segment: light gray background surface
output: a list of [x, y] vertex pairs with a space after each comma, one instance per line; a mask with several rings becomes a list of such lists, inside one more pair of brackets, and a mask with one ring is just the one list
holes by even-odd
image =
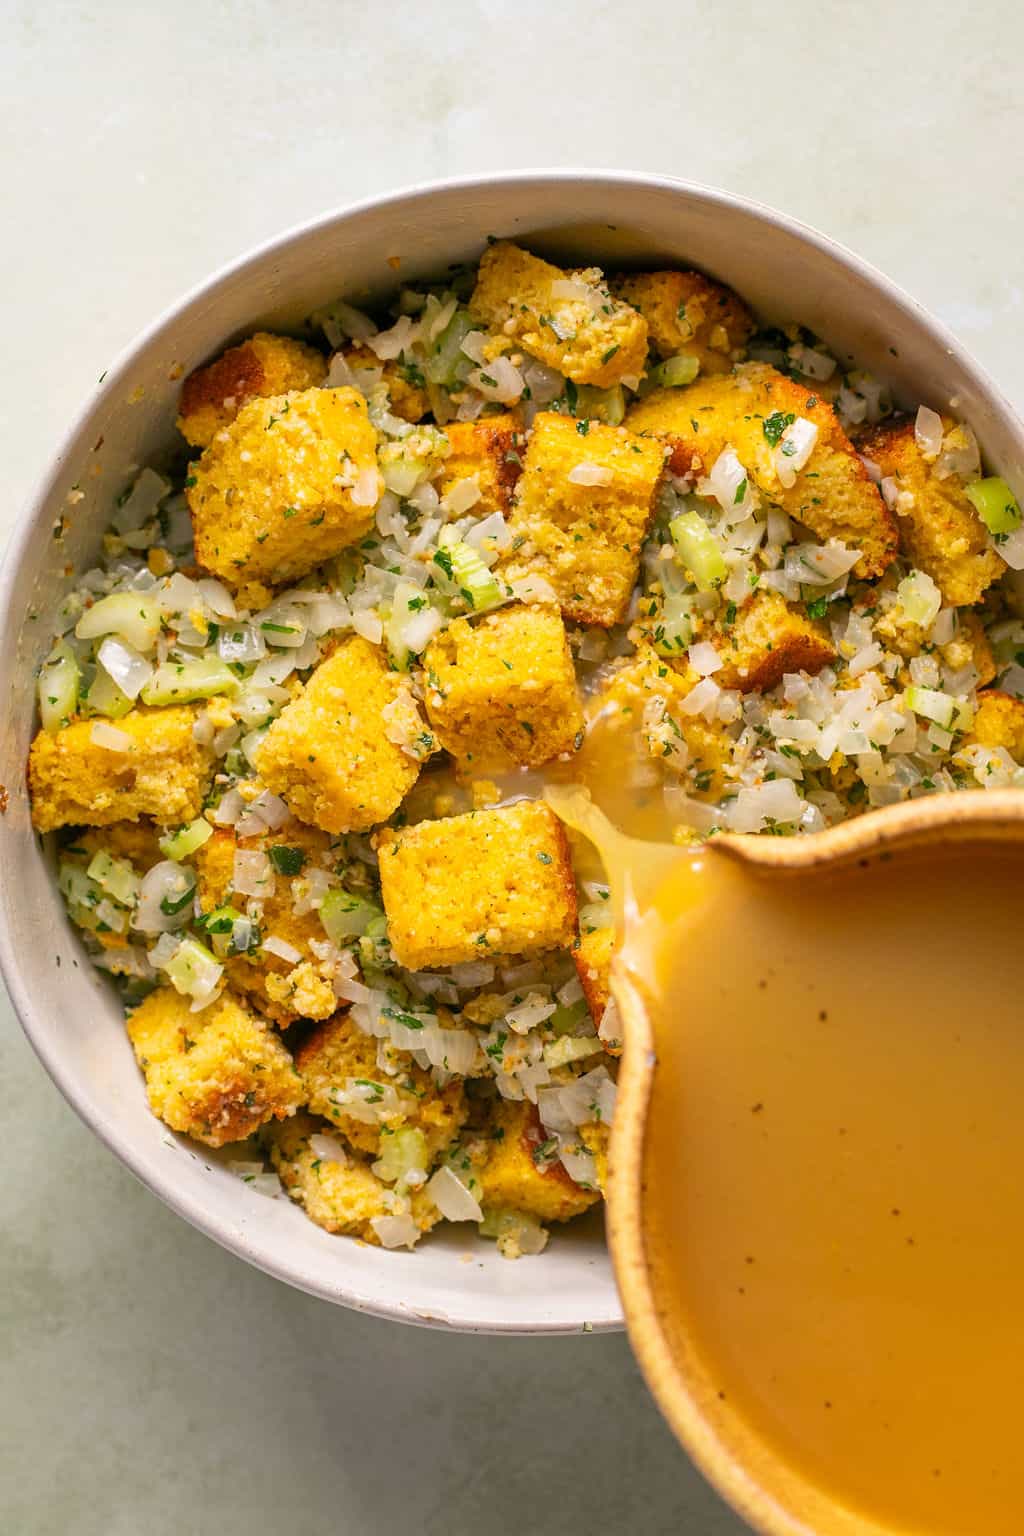
[[[728, 0], [392, 0], [177, 0], [173, 5], [144, 0], [0, 0], [0, 108], [5, 176], [0, 291], [4, 296], [0, 532], [5, 538], [74, 407], [133, 333], [188, 286], [254, 243], [325, 209], [423, 178], [500, 168], [577, 164], [675, 173], [751, 195], [814, 223], [875, 262], [951, 324], [1018, 404], [1024, 404], [1021, 151], [1024, 134], [1024, 12], [1017, 1], [876, 0], [728, 4]], [[293, 1293], [235, 1261], [163, 1209], [83, 1129], [45, 1078], [1, 999], [5, 1169], [0, 1206], [0, 1531], [5, 1536], [310, 1536], [329, 1530], [341, 1536], [582, 1536], [610, 1530], [737, 1536], [741, 1527], [702, 1483], [660, 1425], [621, 1337], [491, 1341], [416, 1332], [346, 1314]]]

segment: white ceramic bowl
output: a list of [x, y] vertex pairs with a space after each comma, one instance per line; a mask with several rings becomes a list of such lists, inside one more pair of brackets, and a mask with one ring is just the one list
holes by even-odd
[[[321, 219], [263, 247], [188, 295], [129, 348], [86, 404], [27, 509], [7, 557], [0, 589], [0, 693], [7, 710], [0, 756], [0, 779], [10, 799], [0, 823], [0, 962], [16, 1009], [39, 1056], [72, 1107], [139, 1179], [189, 1221], [241, 1257], [312, 1294], [388, 1317], [467, 1330], [534, 1333], [616, 1329], [623, 1319], [598, 1217], [556, 1234], [543, 1257], [509, 1264], [492, 1247], [455, 1229], [429, 1239], [415, 1253], [388, 1253], [327, 1235], [286, 1201], [270, 1201], [246, 1188], [205, 1152], [171, 1136], [149, 1113], [113, 991], [90, 967], [65, 917], [48, 859], [31, 831], [23, 770], [32, 730], [35, 670], [50, 645], [50, 615], [68, 576], [92, 562], [113, 500], [131, 468], [159, 457], [172, 441], [178, 376], [258, 326], [288, 327], [340, 292], [361, 300], [396, 283], [395, 257], [403, 280], [442, 272], [448, 263], [476, 260], [488, 235], [528, 238], [543, 254], [606, 265], [658, 261], [696, 265], [736, 288], [766, 319], [799, 319], [821, 334], [840, 356], [854, 356], [908, 401], [955, 408], [976, 429], [989, 462], [1019, 486], [1024, 455], [1023, 431], [990, 383], [944, 330], [878, 274], [822, 236], [771, 211], [723, 193], [668, 179], [583, 172], [551, 172], [444, 183], [393, 195]], [[77, 482], [86, 494], [76, 506], [66, 498]], [[53, 527], [66, 518], [65, 538], [56, 541]]]

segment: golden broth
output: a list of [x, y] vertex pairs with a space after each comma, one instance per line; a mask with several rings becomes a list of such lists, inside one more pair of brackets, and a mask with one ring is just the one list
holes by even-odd
[[682, 856], [627, 944], [626, 963], [650, 999], [658, 1058], [645, 1154], [647, 1240], [657, 1304], [673, 1329], [687, 1334], [712, 1382], [713, 1411], [724, 1434], [737, 1414], [772, 1453], [844, 1506], [896, 1530], [962, 1536], [1008, 1536], [1024, 1529], [1019, 1422], [1024, 1369], [1024, 1021], [1018, 1001], [1021, 853], [993, 848], [928, 855], [905, 852], [836, 874], [775, 875], [751, 870], [714, 851], [713, 843], [698, 855]]

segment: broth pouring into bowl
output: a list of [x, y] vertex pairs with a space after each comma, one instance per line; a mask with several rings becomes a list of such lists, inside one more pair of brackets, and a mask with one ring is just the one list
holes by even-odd
[[923, 801], [807, 841], [717, 838], [696, 851], [637, 843], [610, 832], [592, 806], [561, 791], [555, 807], [601, 847], [626, 923], [615, 988], [625, 1017], [627, 1049], [609, 1198], [612, 1244], [634, 1343], [659, 1402], [685, 1444], [750, 1521], [767, 1531], [942, 1533], [946, 1536], [1002, 1536], [1021, 1529], [1016, 1400], [1024, 1365], [1020, 1280], [1024, 1254], [1017, 1211], [1024, 1156], [1024, 1045], [1017, 980], [1022, 822], [1010, 796], [968, 797], [951, 810]]

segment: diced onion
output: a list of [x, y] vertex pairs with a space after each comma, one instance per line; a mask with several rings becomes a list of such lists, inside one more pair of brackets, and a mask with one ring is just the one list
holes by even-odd
[[570, 483], [591, 487], [608, 486], [613, 482], [614, 476], [613, 471], [609, 466], [599, 465], [590, 461], [583, 461], [572, 468], [569, 472], [567, 478]]
[[483, 1215], [479, 1202], [454, 1171], [449, 1166], [441, 1166], [426, 1184], [426, 1193], [446, 1220], [480, 1222]]
[[915, 420], [915, 438], [917, 445], [926, 459], [936, 459], [941, 451], [943, 438], [943, 426], [941, 417], [936, 412], [925, 405], [920, 405]]
[[276, 879], [267, 853], [257, 850], [236, 849], [234, 857], [232, 879], [232, 888], [236, 894], [258, 898], [263, 898], [273, 894]]
[[275, 935], [271, 935], [263, 939], [261, 946], [262, 950], [275, 956], [291, 966], [299, 964], [303, 958], [301, 952], [286, 941]]
[[380, 1216], [372, 1218], [370, 1224], [382, 1247], [386, 1249], [394, 1249], [405, 1246], [411, 1249], [418, 1242], [421, 1232], [410, 1214]]
[[90, 730], [90, 740], [95, 746], [114, 752], [123, 753], [132, 750], [133, 744], [133, 738], [127, 733], [103, 721], [98, 720], [93, 723]]

